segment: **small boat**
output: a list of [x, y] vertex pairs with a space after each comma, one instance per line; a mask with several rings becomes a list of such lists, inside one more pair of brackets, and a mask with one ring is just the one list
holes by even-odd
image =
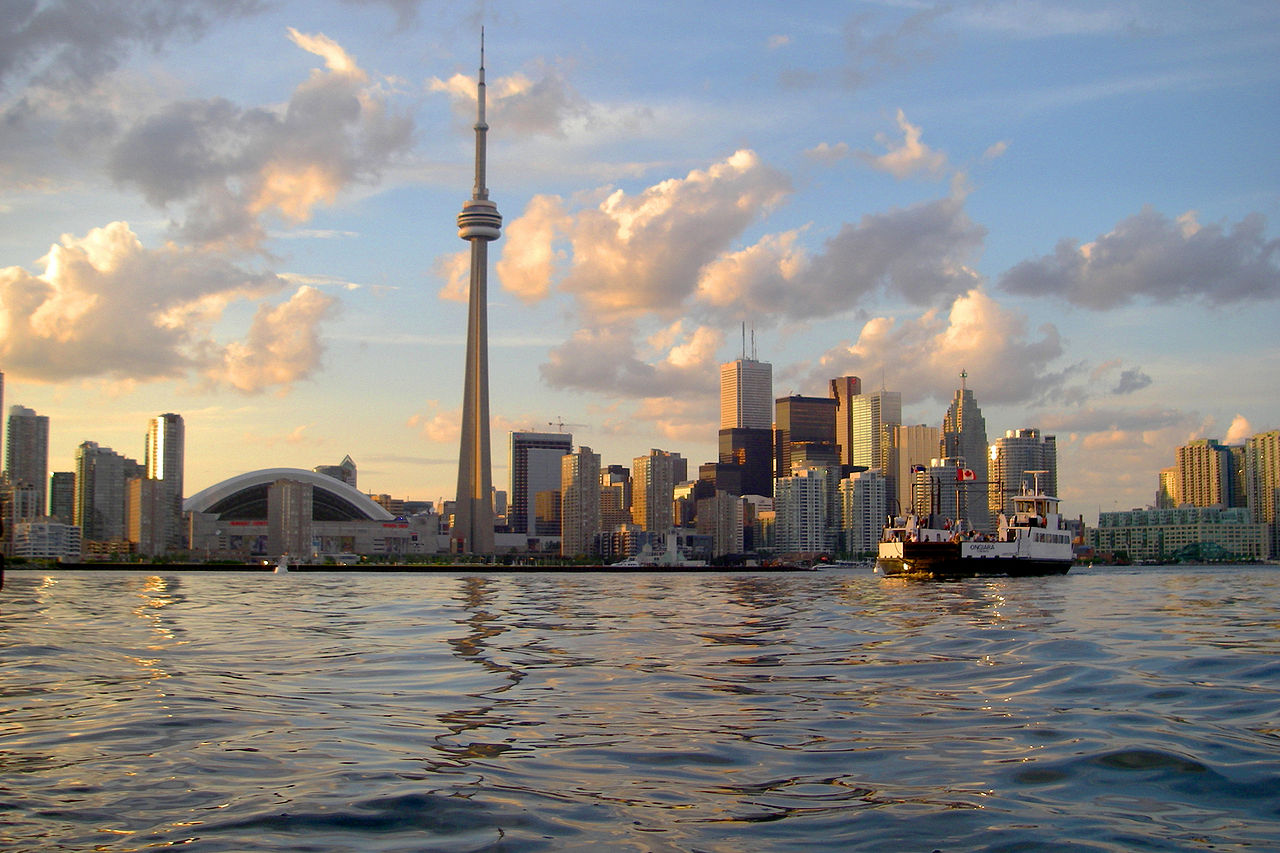
[[289, 573], [288, 564], [288, 554], [283, 554], [279, 559], [274, 569], [274, 573]]
[[647, 542], [639, 554], [609, 565], [609, 569], [668, 569], [691, 568], [707, 568], [707, 561], [690, 559], [683, 556], [677, 544], [677, 536], [669, 532], [665, 538], [666, 546], [662, 553], [655, 554]]
[[984, 576], [1033, 576], [1066, 574], [1072, 565], [1073, 555], [1072, 538], [1059, 513], [1059, 499], [1040, 491], [1037, 478], [1035, 486], [1014, 497], [1013, 518], [1000, 514], [995, 535], [965, 529], [962, 521], [946, 522], [932, 516], [909, 515], [891, 521], [884, 530], [878, 550], [876, 572], [881, 575], [944, 579]]

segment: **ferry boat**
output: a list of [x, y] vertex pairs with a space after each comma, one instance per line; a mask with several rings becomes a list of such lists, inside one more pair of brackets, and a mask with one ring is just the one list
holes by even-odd
[[892, 520], [885, 528], [878, 549], [876, 572], [881, 575], [944, 579], [983, 576], [1032, 576], [1064, 574], [1069, 571], [1073, 558], [1072, 538], [1059, 512], [1059, 498], [1042, 493], [1037, 478], [1034, 487], [1013, 498], [1014, 510], [1012, 519], [1001, 512], [995, 536], [964, 528], [963, 522], [939, 522], [939, 517], [910, 515]]

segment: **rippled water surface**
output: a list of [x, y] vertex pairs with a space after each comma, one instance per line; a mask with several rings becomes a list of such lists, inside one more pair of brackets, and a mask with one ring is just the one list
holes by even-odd
[[737, 850], [1280, 850], [1280, 569], [1158, 569], [1071, 572], [1067, 577], [926, 584], [837, 571], [799, 574], [441, 575], [9, 573], [0, 602], [0, 849], [314, 851]]

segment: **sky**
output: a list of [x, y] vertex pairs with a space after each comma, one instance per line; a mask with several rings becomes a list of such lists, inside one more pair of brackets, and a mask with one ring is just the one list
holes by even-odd
[[87, 439], [142, 460], [148, 419], [172, 411], [186, 419], [186, 494], [254, 469], [357, 462], [361, 490], [417, 500], [451, 499], [456, 487], [466, 312], [467, 251], [454, 219], [471, 193], [480, 27], [485, 27], [489, 190], [505, 220], [502, 239], [490, 245], [490, 381], [494, 485], [507, 488], [510, 430], [566, 431], [616, 465], [660, 447], [698, 464], [716, 459], [719, 364], [745, 353], [773, 363], [775, 395], [825, 395], [828, 379], [850, 374], [902, 394], [904, 422], [939, 425], [965, 371], [992, 438], [1029, 426], [1057, 436], [1062, 509], [1072, 516], [1149, 505], [1177, 446], [1202, 436], [1232, 442], [1280, 426], [1280, 5], [1259, 2], [796, 2], [781, 4], [582, 1], [446, 3], [423, 0], [7, 0], [0, 5], [0, 361], [7, 407], [18, 403], [50, 417], [50, 470], [73, 470], [76, 447]]

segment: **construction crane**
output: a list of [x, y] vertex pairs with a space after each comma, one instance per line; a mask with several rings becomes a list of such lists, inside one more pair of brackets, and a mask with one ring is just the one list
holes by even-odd
[[552, 426], [557, 428], [557, 432], [563, 432], [566, 426], [571, 428], [580, 427], [584, 428], [588, 425], [580, 423], [565, 423], [561, 417], [557, 417], [556, 421], [547, 423], [548, 426]]

